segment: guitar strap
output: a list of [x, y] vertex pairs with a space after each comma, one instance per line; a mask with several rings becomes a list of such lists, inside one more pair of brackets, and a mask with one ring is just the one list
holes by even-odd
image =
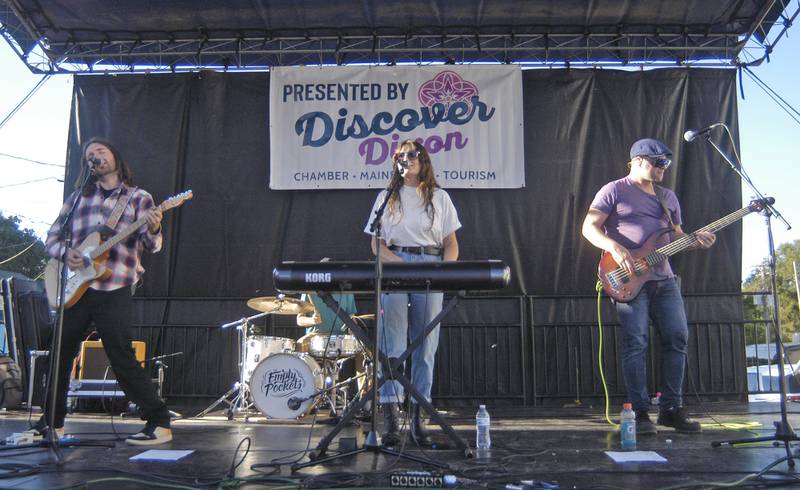
[[100, 231], [101, 239], [104, 241], [115, 234], [114, 229], [133, 195], [135, 188], [123, 187], [123, 190], [127, 191], [123, 197], [121, 190], [114, 208], [104, 226]]
[[666, 204], [664, 197], [663, 190], [660, 186], [654, 185], [655, 194], [662, 208], [670, 226], [670, 233], [674, 233], [677, 227], [674, 223], [672, 219], [670, 210]]
[[[663, 195], [663, 189], [659, 186], [654, 184], [654, 190], [659, 201], [666, 216], [670, 226], [670, 237], [671, 241], [674, 238], [673, 235], [676, 231], [677, 227], [673, 222], [670, 212], [665, 202]], [[681, 281], [679, 276], [675, 273], [674, 277], [677, 282], [678, 288], [680, 290]]]

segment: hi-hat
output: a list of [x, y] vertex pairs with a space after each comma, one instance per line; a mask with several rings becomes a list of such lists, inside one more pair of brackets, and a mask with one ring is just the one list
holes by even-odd
[[293, 315], [314, 313], [315, 308], [312, 303], [293, 298], [285, 297], [280, 297], [269, 296], [265, 297], [260, 297], [252, 298], [247, 301], [247, 306], [257, 311], [268, 313]]

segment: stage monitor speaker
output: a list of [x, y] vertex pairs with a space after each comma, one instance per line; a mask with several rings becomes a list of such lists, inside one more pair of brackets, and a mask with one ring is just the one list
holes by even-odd
[[24, 387], [28, 385], [33, 374], [29, 372], [30, 360], [30, 352], [36, 350], [43, 350], [47, 348], [52, 327], [52, 321], [46, 295], [42, 289], [41, 282], [18, 278], [7, 278], [0, 281], [0, 293], [3, 312], [2, 320], [6, 327], [8, 354], [17, 364], [21, 372], [21, 380]]
[[[114, 372], [110, 368], [110, 364], [103, 346], [102, 341], [84, 341], [81, 345], [80, 370], [77, 378], [81, 380], [87, 379], [96, 380], [111, 380], [116, 379]], [[132, 341], [132, 346], [134, 350], [136, 359], [144, 365], [145, 355], [145, 343], [141, 341]], [[108, 367], [108, 373], [105, 372]]]

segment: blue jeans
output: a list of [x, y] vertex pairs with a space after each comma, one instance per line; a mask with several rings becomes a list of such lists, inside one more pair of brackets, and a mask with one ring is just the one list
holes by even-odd
[[648, 410], [650, 401], [647, 391], [647, 354], [649, 342], [649, 332], [648, 319], [652, 320], [661, 340], [662, 366], [662, 384], [660, 402], [660, 410], [682, 406], [682, 389], [687, 352], [688, 328], [683, 302], [680, 291], [674, 278], [647, 282], [634, 300], [628, 303], [616, 303], [617, 313], [623, 328], [623, 338], [622, 367], [629, 398], [634, 410]]
[[[432, 319], [441, 312], [443, 303], [443, 293], [394, 293], [381, 295], [384, 314], [382, 320], [379, 324], [381, 351], [389, 358], [399, 357], [410, 343], [417, 338]], [[411, 380], [414, 387], [430, 402], [435, 359], [438, 343], [440, 326], [437, 325], [418, 348], [414, 350], [411, 356], [412, 363]], [[404, 396], [403, 386], [397, 381], [388, 380], [380, 388], [380, 403], [401, 403]], [[441, 256], [421, 255], [400, 252], [395, 252], [404, 262], [423, 261], [441, 261]]]

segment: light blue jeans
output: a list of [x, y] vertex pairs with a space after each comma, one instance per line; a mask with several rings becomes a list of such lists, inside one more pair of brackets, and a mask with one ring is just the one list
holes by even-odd
[[[405, 350], [408, 344], [417, 338], [432, 319], [441, 312], [443, 303], [443, 292], [431, 293], [394, 293], [381, 295], [384, 314], [382, 320], [379, 324], [381, 351], [389, 358], [399, 357]], [[438, 347], [440, 325], [436, 326], [418, 348], [414, 350], [411, 356], [412, 363], [411, 380], [414, 387], [430, 402], [436, 351]], [[403, 386], [397, 381], [388, 380], [380, 388], [380, 403], [402, 403], [404, 395]], [[441, 261], [441, 256], [421, 255], [402, 252], [394, 252], [406, 262], [423, 261]]]
[[687, 353], [688, 327], [682, 297], [675, 278], [647, 282], [634, 300], [628, 303], [617, 303], [616, 307], [619, 319], [623, 327], [623, 342], [622, 361], [623, 373], [630, 401], [634, 410], [648, 410], [650, 401], [647, 391], [647, 356], [649, 341], [648, 318], [652, 320], [661, 340], [662, 378], [660, 405], [661, 410], [682, 406], [682, 390]]

